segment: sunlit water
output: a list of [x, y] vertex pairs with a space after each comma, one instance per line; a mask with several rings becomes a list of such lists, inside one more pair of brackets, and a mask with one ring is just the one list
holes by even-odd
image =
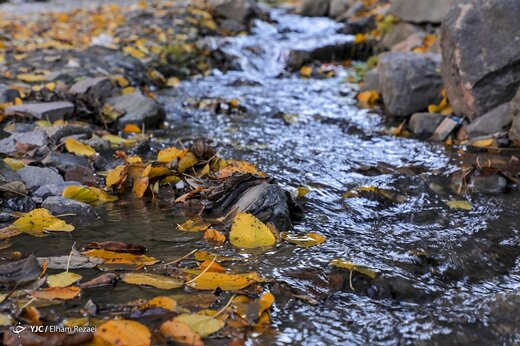
[[[321, 233], [327, 237], [326, 244], [305, 249], [282, 243], [264, 254], [240, 254], [250, 259], [243, 267], [306, 290], [314, 285], [291, 274], [317, 268], [326, 277], [331, 270], [327, 263], [334, 258], [342, 258], [379, 270], [380, 279], [353, 292], [347, 283], [339, 290], [329, 292], [326, 286], [314, 287], [328, 293], [319, 297], [320, 304], [315, 307], [300, 301], [276, 304], [271, 318], [278, 332], [259, 342], [313, 345], [378, 344], [514, 344], [520, 342], [519, 291], [520, 286], [518, 197], [515, 193], [489, 197], [481, 195], [456, 196], [446, 188], [440, 192], [429, 187], [432, 181], [446, 187], [450, 183], [443, 175], [456, 169], [456, 154], [437, 144], [383, 135], [383, 118], [376, 113], [358, 108], [354, 99], [355, 86], [345, 83], [346, 70], [337, 69], [337, 77], [326, 79], [302, 79], [295, 75], [281, 74], [290, 48], [325, 40], [348, 41], [351, 37], [335, 35], [339, 25], [326, 19], [301, 17], [273, 12], [278, 24], [258, 23], [251, 36], [242, 36], [215, 41], [230, 55], [235, 55], [242, 70], [224, 74], [217, 71], [206, 77], [183, 83], [179, 88], [160, 94], [160, 100], [167, 105], [170, 136], [182, 138], [208, 137], [214, 140], [224, 157], [248, 160], [289, 188], [306, 185], [313, 189], [304, 200], [305, 217], [294, 224], [294, 231]], [[46, 242], [37, 255], [66, 254], [73, 242], [112, 240], [140, 243], [148, 246], [150, 255], [166, 260], [174, 259], [196, 248], [237, 255], [229, 245], [218, 248], [209, 247], [197, 234], [183, 234], [175, 230], [175, 224], [183, 220], [179, 212], [172, 211], [172, 201], [159, 201], [157, 205], [145, 199], [120, 201], [101, 210], [103, 220], [79, 227], [66, 241], [62, 235], [49, 242], [21, 237], [16, 240], [17, 249], [30, 249], [35, 242]], [[161, 291], [117, 285], [114, 289], [93, 289], [88, 296], [100, 303], [122, 303], [132, 299], [157, 295]], [[406, 196], [403, 203], [363, 198], [343, 199], [341, 194], [362, 185], [378, 186]], [[237, 98], [248, 112], [228, 115], [190, 106], [196, 101], [207, 99], [229, 99]], [[467, 198], [474, 206], [471, 212], [449, 209], [444, 201]], [[421, 260], [409, 252], [418, 250], [427, 252], [430, 260]], [[293, 114], [294, 123], [288, 124], [277, 114]], [[378, 172], [365, 170], [366, 166], [388, 168]], [[236, 80], [248, 80], [254, 85], [242, 86]]]

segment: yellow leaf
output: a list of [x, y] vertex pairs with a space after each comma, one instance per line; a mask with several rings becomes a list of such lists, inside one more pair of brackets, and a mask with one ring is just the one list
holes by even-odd
[[179, 173], [183, 173], [190, 168], [197, 164], [199, 160], [197, 158], [193, 153], [189, 152], [179, 160], [178, 167], [178, 171]]
[[244, 161], [232, 161], [224, 167], [219, 170], [215, 175], [220, 179], [225, 179], [231, 176], [235, 173], [248, 173], [262, 177], [266, 177], [265, 173], [259, 172], [254, 164]]
[[213, 272], [224, 273], [226, 272], [226, 268], [213, 261], [212, 261], [207, 260], [203, 262], [198, 266], [203, 270], [207, 270], [207, 272]]
[[2, 232], [6, 231], [8, 232], [12, 230], [38, 236], [42, 236], [45, 231], [55, 231], [70, 232], [74, 230], [74, 226], [68, 224], [64, 221], [52, 215], [47, 209], [39, 208], [40, 209], [35, 209], [19, 218], [11, 225], [1, 230]]
[[357, 272], [373, 279], [377, 278], [378, 274], [378, 273], [373, 270], [363, 266], [355, 264], [349, 261], [342, 259], [333, 259], [330, 263], [330, 265], [340, 268], [341, 268]]
[[98, 201], [105, 202], [112, 202], [117, 200], [118, 198], [115, 196], [110, 195], [106, 192], [98, 188], [93, 187], [89, 187], [89, 188], [92, 192], [96, 194]]
[[356, 34], [354, 41], [355, 44], [359, 44], [363, 43], [367, 41], [367, 36], [365, 34], [359, 33], [360, 34]]
[[126, 124], [124, 128], [123, 127], [123, 132], [126, 133], [141, 133], [141, 128], [134, 124]]
[[18, 74], [16, 78], [24, 82], [31, 83], [43, 82], [47, 81], [48, 77], [46, 75], [40, 74]]
[[137, 141], [130, 139], [125, 139], [119, 136], [114, 135], [110, 134], [109, 134], [102, 136], [102, 140], [103, 139], [115, 145], [125, 145], [125, 146], [134, 144]]
[[308, 233], [304, 235], [296, 235], [285, 232], [281, 232], [281, 238], [288, 242], [304, 247], [309, 247], [321, 244], [325, 242], [326, 238], [320, 234], [314, 233]]
[[166, 337], [173, 339], [176, 342], [183, 345], [198, 346], [204, 346], [200, 336], [188, 325], [184, 323], [179, 321], [171, 320], [163, 323], [160, 328], [161, 333]]
[[90, 204], [95, 203], [98, 199], [97, 194], [92, 191], [87, 187], [74, 185], [66, 187], [61, 195], [64, 197], [85, 203]]
[[110, 320], [98, 326], [94, 335], [94, 344], [100, 345], [121, 346], [151, 346], [151, 333], [147, 327], [139, 322], [128, 320]]
[[111, 79], [117, 83], [119, 87], [124, 88], [128, 86], [129, 84], [128, 80], [123, 76], [121, 75], [116, 75], [111, 77]]
[[33, 122], [38, 126], [43, 127], [49, 127], [53, 125], [48, 121], [46, 120], [41, 120]]
[[177, 88], [180, 84], [180, 80], [176, 77], [171, 77], [167, 80], [166, 84], [168, 87]]
[[[212, 260], [214, 259], [216, 255], [212, 253], [205, 251], [197, 251], [194, 255], [195, 260], [200, 261]], [[233, 261], [240, 260], [239, 258], [223, 256], [217, 256], [216, 262], [217, 261]]]
[[131, 46], [126, 46], [128, 47], [124, 47], [123, 50], [125, 54], [130, 55], [138, 59], [142, 59], [143, 58], [147, 55], [140, 50], [136, 48]]
[[183, 287], [184, 283], [171, 277], [161, 275], [144, 273], [127, 273], [122, 275], [122, 281], [129, 284], [140, 285], [144, 285], [166, 290], [168, 290]]
[[160, 177], [172, 174], [171, 173], [171, 172], [168, 168], [164, 167], [152, 167], [148, 175], [149, 178], [152, 179], [159, 177]]
[[205, 240], [218, 242], [219, 243], [224, 243], [226, 239], [226, 237], [223, 233], [218, 231], [214, 229], [207, 229], [204, 233], [203, 237]]
[[179, 149], [175, 147], [170, 147], [165, 149], [164, 149], [159, 152], [157, 158], [157, 162], [162, 163], [167, 163], [175, 160], [185, 155], [186, 151]]
[[162, 308], [166, 310], [175, 311], [176, 311], [177, 303], [175, 300], [169, 297], [163, 296], [158, 296], [148, 301], [147, 305], [146, 303], [146, 308], [155, 307]]
[[306, 77], [308, 77], [312, 75], [313, 69], [312, 67], [308, 66], [302, 66], [300, 70], [300, 75]]
[[136, 255], [128, 253], [123, 253], [105, 250], [97, 249], [93, 249], [82, 253], [84, 256], [99, 258], [105, 261], [103, 263], [114, 264], [126, 264], [147, 265], [151, 265], [160, 262], [160, 261], [152, 257], [143, 255]]
[[48, 300], [52, 300], [56, 299], [65, 300], [73, 299], [79, 295], [81, 291], [79, 287], [72, 286], [74, 287], [54, 287], [42, 289], [35, 291], [31, 292], [31, 296], [38, 299]]
[[230, 243], [234, 246], [242, 248], [252, 248], [270, 246], [274, 245], [276, 243], [276, 239], [273, 233], [268, 227], [253, 215], [246, 213], [238, 213], [234, 218], [229, 237]]
[[476, 147], [483, 148], [492, 146], [495, 142], [495, 139], [494, 138], [490, 138], [486, 139], [478, 140], [470, 143], [474, 147]]
[[455, 209], [459, 209], [463, 210], [470, 211], [472, 210], [472, 206], [470, 202], [463, 200], [455, 200], [451, 201], [447, 201], [446, 203], [450, 208]]
[[122, 95], [132, 94], [136, 93], [136, 89], [133, 87], [128, 87], [124, 88], [121, 92]]
[[250, 285], [253, 281], [243, 276], [235, 274], [229, 274], [213, 272], [205, 272], [199, 276], [194, 280], [188, 283], [186, 285], [195, 289], [204, 290], [214, 290], [219, 288], [225, 291], [230, 291], [242, 289]]
[[201, 232], [206, 230], [212, 225], [204, 223], [201, 219], [197, 220], [189, 220], [185, 222], [182, 224], [178, 224], [177, 227], [178, 230], [188, 232]]
[[106, 186], [109, 187], [121, 184], [126, 178], [128, 174], [128, 169], [126, 165], [120, 165], [109, 171], [107, 176], [106, 179]]
[[48, 90], [53, 91], [54, 91], [56, 87], [56, 83], [52, 82], [48, 83], [46, 83], [45, 86]]
[[13, 170], [15, 171], [23, 168], [26, 166], [24, 162], [20, 160], [11, 158], [3, 158], [4, 162]]
[[96, 155], [96, 151], [91, 147], [82, 143], [81, 143], [70, 137], [66, 139], [65, 143], [65, 147], [67, 151], [72, 153], [78, 156], [92, 156]]
[[307, 195], [310, 191], [310, 188], [306, 186], [301, 186], [297, 188], [297, 196], [298, 198], [302, 198]]
[[218, 331], [224, 327], [225, 321], [214, 318], [210, 316], [206, 316], [197, 314], [183, 314], [174, 318], [172, 321], [180, 322], [187, 325], [196, 333], [201, 337], [205, 337], [210, 335]]
[[82, 277], [81, 275], [66, 271], [55, 275], [49, 275], [47, 278], [47, 284], [51, 287], [66, 287], [71, 285], [75, 283], [81, 279]]
[[149, 184], [149, 179], [148, 175], [150, 172], [152, 167], [151, 164], [148, 164], [139, 177], [135, 180], [134, 181], [133, 186], [133, 190], [134, 194], [138, 197], [142, 197], [148, 188]]
[[360, 93], [357, 95], [357, 99], [361, 105], [362, 106], [367, 108], [371, 108], [375, 106], [376, 103], [379, 99], [379, 94], [377, 91], [373, 90], [367, 90], [369, 91], [364, 91]]

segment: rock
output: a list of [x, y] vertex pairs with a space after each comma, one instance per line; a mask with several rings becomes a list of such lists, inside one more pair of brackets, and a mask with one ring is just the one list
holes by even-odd
[[246, 23], [250, 20], [255, 17], [260, 13], [260, 9], [254, 0], [209, 0], [207, 4], [211, 13], [216, 16], [236, 21], [240, 23]]
[[391, 50], [393, 52], [410, 52], [414, 50], [416, 48], [422, 47], [424, 43], [424, 39], [425, 35], [424, 33], [415, 33], [410, 36], [405, 40], [393, 46]]
[[391, 0], [391, 5], [390, 12], [408, 22], [417, 23], [432, 23], [437, 24], [441, 23], [448, 13], [450, 9], [461, 0]]
[[351, 0], [330, 0], [329, 8], [328, 12], [328, 16], [332, 18], [338, 18], [348, 10], [350, 6], [353, 1]]
[[64, 174], [64, 173], [77, 167], [89, 167], [89, 162], [87, 158], [83, 156], [78, 156], [71, 154], [55, 152], [51, 152], [50, 154], [45, 157], [41, 162], [47, 166], [56, 168]]
[[36, 190], [40, 187], [47, 184], [59, 184], [64, 182], [62, 176], [53, 170], [49, 168], [45, 168], [33, 166], [27, 166], [17, 171], [20, 176], [22, 180], [26, 185], [29, 190]]
[[352, 18], [348, 19], [344, 27], [341, 32], [345, 34], [355, 35], [361, 33], [365, 33], [373, 30], [376, 26], [375, 16], [365, 16], [367, 17]]
[[354, 45], [352, 39], [343, 37], [344, 38], [331, 38], [328, 42], [321, 39], [315, 42], [311, 41], [300, 47], [292, 49], [289, 55], [288, 63], [288, 67], [293, 70], [298, 70], [303, 65], [315, 61], [324, 62], [328, 62], [336, 60], [343, 60], [352, 57], [352, 53]]
[[441, 101], [442, 79], [438, 71], [440, 63], [440, 56], [433, 54], [422, 54], [393, 52], [391, 53], [385, 53], [380, 56], [378, 63], [379, 80], [386, 111], [393, 116], [408, 116], [414, 113], [425, 110], [430, 104], [437, 104]]
[[446, 117], [444, 119], [436, 129], [432, 137], [431, 136], [431, 140], [436, 141], [444, 141], [453, 131], [457, 126], [458, 122], [452, 118]]
[[19, 132], [13, 133], [8, 137], [0, 140], [0, 153], [5, 154], [14, 154], [17, 150], [17, 145], [27, 145], [37, 147], [42, 147], [48, 145], [48, 138], [44, 130], [40, 128], [36, 128], [35, 130], [28, 132]]
[[288, 231], [292, 225], [289, 212], [288, 203], [288, 198], [285, 192], [280, 186], [272, 184], [259, 184], [248, 189], [240, 198], [234, 206], [236, 207], [238, 212], [247, 212], [254, 215], [265, 223], [271, 223], [280, 231]]
[[517, 17], [520, 12], [520, 1], [514, 0], [482, 0], [480, 1], [465, 1], [450, 11], [442, 26], [441, 43], [443, 60], [442, 73], [448, 97], [456, 114], [464, 115], [473, 120], [498, 106], [511, 100], [520, 85], [520, 22]]
[[384, 48], [389, 49], [402, 42], [408, 39], [411, 35], [420, 33], [424, 33], [424, 30], [419, 26], [404, 22], [400, 22], [402, 23], [395, 24], [386, 34], [385, 33], [381, 42]]
[[82, 184], [91, 185], [95, 185], [97, 180], [93, 170], [89, 168], [81, 166], [77, 166], [69, 170], [65, 173], [65, 180], [68, 181], [80, 182]]
[[520, 141], [520, 88], [519, 88], [517, 93], [510, 103], [511, 108], [511, 112], [513, 117], [512, 125], [509, 132], [509, 139], [513, 140], [514, 141]]
[[0, 186], [5, 184], [14, 182], [22, 180], [20, 176], [14, 171], [2, 160], [0, 160]]
[[503, 104], [488, 112], [474, 121], [466, 127], [466, 134], [471, 138], [489, 135], [501, 132], [506, 131], [513, 121], [513, 111], [510, 103], [508, 102]]
[[299, 12], [302, 16], [315, 17], [323, 17], [329, 15], [329, 9], [331, 0], [304, 0]]
[[346, 12], [343, 13], [340, 17], [341, 19], [346, 18], [344, 19], [349, 19], [356, 16], [362, 12], [365, 8], [364, 4], [360, 1], [356, 1], [351, 4], [351, 5]]
[[414, 113], [410, 119], [408, 127], [413, 133], [419, 136], [429, 136], [433, 134], [439, 125], [442, 121], [444, 117], [443, 115], [434, 113]]
[[55, 143], [59, 143], [61, 139], [67, 137], [75, 135], [85, 135], [86, 138], [91, 138], [93, 133], [92, 129], [88, 126], [84, 126], [71, 124], [67, 124], [63, 125], [56, 125], [45, 128], [45, 131], [51, 142]]
[[76, 216], [90, 218], [100, 218], [96, 212], [93, 207], [88, 204], [59, 196], [50, 196], [43, 202], [42, 207], [51, 211], [54, 215], [69, 214], [75, 214]]
[[108, 99], [107, 102], [109, 104], [115, 109], [124, 113], [125, 114], [116, 121], [119, 128], [123, 128], [126, 124], [131, 123], [135, 124], [140, 127], [144, 124], [148, 128], [153, 128], [158, 126], [165, 120], [165, 112], [161, 105], [153, 100], [146, 97], [139, 93], [134, 93], [115, 97]]
[[68, 115], [72, 115], [74, 112], [74, 105], [69, 102], [64, 101], [62, 102], [34, 103], [31, 103], [7, 107], [5, 112], [7, 116], [16, 116], [14, 115], [29, 116], [41, 120], [48, 120], [51, 122], [58, 120], [62, 120]]
[[18, 90], [12, 89], [9, 88], [4, 85], [0, 85], [0, 103], [5, 103], [12, 102], [18, 97], [20, 97], [20, 94]]
[[506, 192], [507, 186], [507, 180], [502, 174], [480, 175], [475, 174], [471, 177], [469, 185], [470, 189], [474, 192], [482, 193], [487, 194], [502, 194]]
[[69, 182], [65, 182], [57, 184], [47, 184], [42, 186], [36, 190], [33, 194], [34, 197], [38, 197], [44, 199], [51, 196], [62, 196], [64, 189], [68, 186], [77, 186], [82, 185], [78, 182], [77, 182], [67, 181]]
[[110, 94], [112, 90], [112, 83], [109, 77], [99, 77], [97, 78], [88, 78], [80, 81], [76, 83], [69, 89], [69, 93], [78, 96], [82, 97], [88, 95], [96, 100], [103, 99], [107, 98]]
[[364, 77], [364, 83], [362, 89], [364, 91], [373, 90], [380, 91], [379, 77], [377, 68], [373, 68], [366, 73]]

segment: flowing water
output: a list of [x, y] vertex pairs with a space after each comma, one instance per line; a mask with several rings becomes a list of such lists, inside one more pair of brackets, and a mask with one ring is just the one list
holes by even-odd
[[[249, 343], [322, 345], [371, 344], [518, 344], [520, 340], [520, 319], [517, 312], [520, 307], [520, 272], [519, 201], [514, 192], [498, 196], [471, 195], [455, 196], [449, 186], [448, 173], [457, 169], [457, 153], [428, 142], [385, 135], [383, 118], [375, 112], [359, 109], [355, 100], [356, 87], [345, 82], [349, 69], [336, 68], [336, 77], [321, 79], [303, 79], [294, 74], [283, 73], [290, 48], [326, 42], [344, 42], [353, 38], [337, 34], [339, 24], [324, 18], [304, 18], [274, 10], [274, 23], [257, 22], [251, 35], [216, 39], [213, 43], [235, 59], [238, 70], [225, 73], [216, 70], [209, 76], [182, 83], [180, 87], [160, 94], [160, 99], [168, 107], [169, 135], [181, 138], [207, 137], [214, 140], [224, 157], [250, 161], [288, 188], [306, 185], [312, 189], [303, 201], [304, 217], [294, 224], [294, 232], [318, 232], [328, 237], [325, 244], [310, 249], [281, 244], [265, 253], [241, 253], [248, 261], [245, 267], [305, 291], [317, 293], [319, 304], [314, 306], [302, 301], [278, 302], [272, 314], [275, 333]], [[228, 244], [217, 249], [210, 247], [196, 235], [179, 233], [173, 226], [183, 218], [171, 210], [172, 202], [134, 199], [120, 201], [101, 210], [102, 220], [78, 228], [69, 239], [55, 237], [38, 255], [66, 254], [73, 242], [112, 240], [140, 243], [148, 246], [150, 255], [167, 260], [178, 258], [195, 248], [237, 255]], [[348, 281], [338, 290], [329, 290], [326, 277], [332, 270], [328, 264], [332, 258], [342, 258], [377, 270], [381, 276], [372, 284], [357, 279], [351, 291]], [[114, 289], [94, 289], [90, 295], [98, 303], [122, 303], [132, 299], [157, 295], [161, 291], [117, 285]], [[376, 197], [342, 198], [342, 194], [359, 186], [374, 186], [391, 191], [397, 200]], [[198, 105], [216, 99], [238, 99], [247, 112], [216, 112]], [[451, 209], [444, 202], [455, 199], [468, 199], [474, 207], [471, 211]], [[15, 240], [18, 248], [30, 250], [34, 243], [27, 244], [28, 238], [23, 236]]]

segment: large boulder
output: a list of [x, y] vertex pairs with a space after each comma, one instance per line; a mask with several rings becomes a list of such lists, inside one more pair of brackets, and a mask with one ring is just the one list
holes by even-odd
[[520, 10], [520, 0], [466, 0], [451, 11], [442, 26], [442, 37], [441, 41], [443, 62], [442, 67], [442, 74], [445, 84], [447, 93], [455, 113], [465, 115], [472, 120], [508, 101], [513, 97], [520, 83], [520, 21], [518, 17]]
[[417, 23], [432, 23], [437, 24], [442, 22], [442, 21], [447, 15], [450, 9], [461, 0], [391, 0], [391, 7], [390, 12], [408, 22]]
[[378, 60], [378, 69], [380, 86], [386, 110], [390, 115], [400, 117], [408, 116], [426, 109], [431, 104], [435, 104], [439, 103], [441, 99], [442, 79], [438, 71], [440, 64], [440, 56], [433, 54], [401, 53], [399, 52], [383, 53]]
[[251, 19], [257, 16], [260, 12], [259, 8], [254, 0], [209, 0], [208, 4], [210, 11], [213, 15], [245, 24]]

